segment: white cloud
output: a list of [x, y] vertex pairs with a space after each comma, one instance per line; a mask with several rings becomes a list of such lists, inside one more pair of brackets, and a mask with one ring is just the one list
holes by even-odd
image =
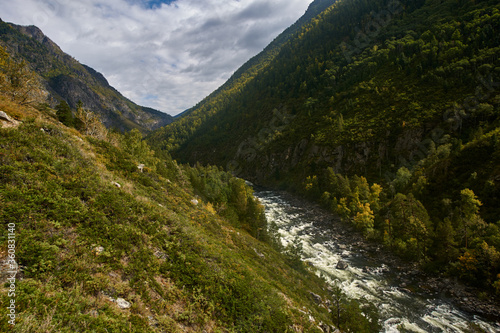
[[112, 85], [136, 103], [155, 108], [174, 115], [194, 105], [226, 81], [236, 69], [261, 50], [286, 28], [295, 22], [305, 11], [311, 0], [177, 0], [169, 4], [164, 3], [172, 1], [117, 0], [17, 0], [0, 3], [0, 11], [2, 20], [24, 25], [36, 25], [65, 51], [83, 63], [103, 73]]

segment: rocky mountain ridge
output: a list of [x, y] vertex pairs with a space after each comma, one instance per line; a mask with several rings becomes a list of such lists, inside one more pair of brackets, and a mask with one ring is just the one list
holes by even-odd
[[83, 106], [99, 114], [106, 127], [125, 131], [135, 128], [145, 132], [167, 125], [174, 120], [171, 116], [157, 110], [137, 105], [120, 94], [115, 88], [111, 87], [104, 76], [90, 67], [80, 63], [65, 52], [38, 28], [34, 26], [21, 26], [0, 21], [0, 44], [14, 57], [26, 61], [30, 68], [40, 76], [43, 85], [48, 94], [48, 101], [51, 106], [55, 106], [62, 100], [66, 101], [74, 110], [77, 106], [78, 102], [82, 102]]

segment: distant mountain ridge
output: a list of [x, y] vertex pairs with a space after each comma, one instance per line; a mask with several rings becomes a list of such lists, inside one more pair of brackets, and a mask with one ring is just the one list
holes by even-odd
[[157, 110], [138, 105], [126, 98], [119, 92], [111, 86], [103, 75], [90, 67], [80, 63], [69, 55], [65, 53], [36, 26], [22, 26], [4, 22], [0, 20], [0, 43], [11, 55], [25, 60], [34, 71], [42, 78], [43, 84], [49, 95], [49, 104], [54, 106], [61, 100], [65, 100], [72, 108], [76, 108], [78, 101], [82, 102], [84, 107], [92, 110], [100, 115], [103, 122], [108, 128], [115, 128], [121, 131], [125, 131], [136, 128], [143, 132], [147, 132], [166, 125], [173, 121], [173, 117]]

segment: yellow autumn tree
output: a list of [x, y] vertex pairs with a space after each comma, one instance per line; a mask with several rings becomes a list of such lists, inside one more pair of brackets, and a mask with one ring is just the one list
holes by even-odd
[[358, 229], [363, 231], [366, 234], [370, 233], [373, 231], [374, 223], [374, 215], [369, 203], [363, 203], [365, 204], [360, 203], [358, 207], [358, 211], [359, 210], [353, 220], [353, 221], [355, 225]]
[[470, 280], [473, 280], [478, 268], [477, 266], [479, 263], [476, 256], [475, 256], [473, 252], [467, 250], [463, 255], [458, 258], [458, 268], [460, 277], [463, 278]]
[[471, 189], [466, 188], [460, 192], [461, 197], [459, 205], [456, 209], [455, 214], [459, 227], [459, 232], [461, 235], [466, 249], [470, 247], [470, 243], [480, 232], [480, 231], [486, 228], [486, 224], [479, 214], [480, 207], [482, 203]]
[[91, 136], [98, 139], [102, 140], [106, 139], [108, 131], [102, 123], [99, 116], [95, 113], [89, 110], [84, 108], [80, 105], [79, 105], [76, 112], [76, 118], [80, 120], [80, 130], [83, 134]]

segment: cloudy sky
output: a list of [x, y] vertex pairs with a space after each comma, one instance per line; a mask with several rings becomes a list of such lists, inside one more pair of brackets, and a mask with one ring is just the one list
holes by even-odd
[[123, 94], [138, 104], [155, 108], [173, 115], [177, 114], [197, 103], [227, 80], [235, 70], [270, 43], [276, 36], [302, 16], [312, 0], [9, 0], [0, 2], [0, 19], [22, 25], [36, 25], [65, 51], [81, 62], [103, 73], [111, 84]]

